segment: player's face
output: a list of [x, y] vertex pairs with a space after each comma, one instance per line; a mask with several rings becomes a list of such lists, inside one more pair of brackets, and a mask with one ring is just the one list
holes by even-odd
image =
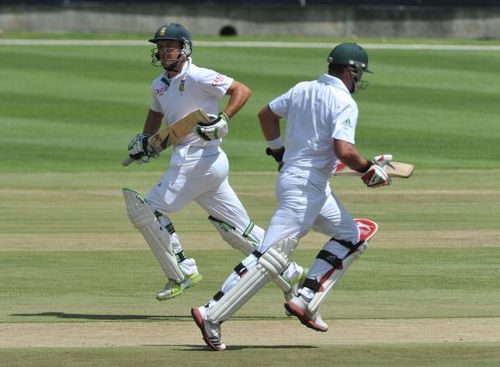
[[177, 61], [180, 54], [180, 50], [181, 44], [179, 41], [173, 40], [162, 40], [157, 42], [157, 47], [158, 53], [162, 67], [166, 68], [170, 65]]

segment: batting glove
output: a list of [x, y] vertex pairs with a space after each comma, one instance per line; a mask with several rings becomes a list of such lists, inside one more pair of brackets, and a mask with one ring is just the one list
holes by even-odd
[[133, 159], [140, 164], [149, 162], [150, 158], [157, 158], [158, 154], [148, 143], [149, 136], [145, 134], [139, 133], [131, 140], [128, 146], [128, 153], [129, 157]]
[[227, 135], [228, 131], [228, 126], [227, 122], [229, 119], [227, 115], [223, 112], [217, 116], [213, 115], [208, 116], [214, 119], [207, 125], [202, 124], [198, 123], [195, 129], [196, 134], [203, 139], [208, 141], [213, 140], [219, 139]]
[[272, 156], [278, 163], [278, 172], [280, 171], [284, 164], [283, 160], [283, 156], [285, 151], [285, 147], [282, 147], [278, 149], [272, 149], [268, 147], [267, 149], [266, 147], [266, 153], [268, 156]]
[[362, 181], [369, 187], [373, 188], [388, 185], [390, 185], [392, 181], [390, 177], [382, 167], [370, 160], [368, 164], [363, 170], [364, 172], [361, 177]]

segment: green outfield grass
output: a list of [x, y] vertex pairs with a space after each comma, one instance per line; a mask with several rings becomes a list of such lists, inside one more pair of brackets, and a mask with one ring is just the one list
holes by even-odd
[[[2, 127], [0, 154], [11, 158], [2, 162], [2, 171], [24, 171], [24, 162], [30, 162], [29, 170], [39, 171], [118, 171], [123, 169], [115, 163], [123, 156], [125, 145], [141, 127], [150, 101], [150, 82], [160, 70], [149, 65], [149, 47], [113, 47], [1, 46], [0, 75], [2, 86], [0, 93]], [[500, 168], [499, 134], [497, 118], [500, 114], [499, 94], [500, 76], [498, 72], [500, 56], [497, 52], [370, 50], [370, 67], [375, 73], [365, 77], [372, 85], [356, 97], [361, 108], [357, 139], [360, 150], [367, 155], [388, 151], [399, 159], [413, 162], [421, 168]], [[231, 139], [226, 139], [224, 147], [230, 155], [233, 170], [240, 171], [271, 169], [272, 164], [262, 152], [264, 147], [255, 114], [273, 97], [285, 91], [297, 82], [315, 78], [325, 70], [325, 56], [329, 50], [315, 49], [297, 49], [197, 48], [193, 55], [198, 64], [217, 69], [247, 83], [255, 91], [247, 106], [231, 123]], [[151, 166], [140, 170], [155, 170], [159, 167]]]
[[[247, 304], [228, 325], [227, 338], [251, 334], [254, 323], [264, 321], [283, 323], [283, 342], [237, 342], [224, 353], [208, 353], [189, 316], [189, 308], [206, 302], [218, 289], [225, 275], [242, 257], [223, 244], [202, 212], [195, 204], [171, 215], [188, 254], [196, 257], [205, 278], [200, 286], [169, 302], [157, 302], [153, 295], [165, 283], [161, 271], [141, 237], [128, 221], [120, 191], [125, 186], [146, 193], [167, 165], [168, 153], [149, 165], [120, 167], [129, 140], [140, 130], [150, 101], [149, 85], [160, 69], [149, 67], [149, 47], [0, 46], [0, 153], [3, 158], [0, 165], [0, 366], [82, 366], [233, 365], [279, 366], [300, 365], [323, 366], [437, 366], [441, 367], [496, 366], [500, 365], [500, 340], [485, 329], [483, 337], [469, 338], [465, 325], [455, 339], [439, 340], [429, 334], [400, 343], [386, 342], [387, 335], [367, 336], [354, 343], [340, 344], [335, 322], [423, 322], [436, 322], [436, 334], [440, 324], [486, 322], [500, 330], [500, 186], [500, 127], [500, 55], [494, 51], [466, 51], [370, 50], [370, 87], [355, 97], [361, 110], [356, 143], [363, 154], [392, 153], [396, 159], [416, 164], [416, 172], [410, 180], [395, 180], [391, 187], [368, 191], [356, 177], [341, 177], [331, 180], [339, 197], [356, 217], [369, 217], [381, 226], [368, 251], [353, 266], [321, 311], [333, 329], [305, 343], [287, 342], [292, 333], [306, 336], [312, 333], [284, 315], [281, 295], [271, 284]], [[222, 145], [231, 162], [231, 182], [257, 224], [265, 227], [274, 209], [275, 163], [263, 154], [265, 147], [255, 115], [266, 102], [301, 80], [312, 79], [324, 72], [327, 49], [198, 48], [194, 50], [195, 63], [224, 72], [251, 86], [253, 94], [246, 108], [230, 123], [230, 133]], [[165, 336], [151, 343], [112, 347], [113, 334], [107, 344], [72, 346], [10, 345], [4, 326], [108, 325], [164, 325]], [[311, 232], [303, 239], [294, 257], [301, 263], [311, 262], [325, 238]], [[178, 342], [169, 336], [169, 329], [185, 325], [187, 342]]]

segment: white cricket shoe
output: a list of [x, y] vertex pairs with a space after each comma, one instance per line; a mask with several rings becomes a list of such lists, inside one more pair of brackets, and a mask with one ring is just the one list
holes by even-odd
[[191, 313], [192, 317], [196, 324], [202, 332], [203, 339], [209, 348], [215, 351], [223, 351], [226, 349], [226, 345], [221, 342], [221, 336], [220, 323], [216, 322], [211, 322], [205, 319], [206, 309], [205, 305], [200, 307], [191, 309]]
[[156, 298], [157, 300], [161, 301], [173, 298], [183, 293], [183, 289], [187, 289], [192, 287], [203, 279], [201, 275], [197, 272], [189, 276], [186, 276], [183, 282], [178, 283], [173, 280], [169, 280], [163, 290], [157, 293]]
[[312, 315], [308, 309], [308, 303], [303, 297], [299, 296], [294, 296], [284, 304], [285, 308], [291, 315], [296, 316], [303, 325], [316, 331], [325, 332], [328, 330], [328, 325], [322, 318], [318, 310]]

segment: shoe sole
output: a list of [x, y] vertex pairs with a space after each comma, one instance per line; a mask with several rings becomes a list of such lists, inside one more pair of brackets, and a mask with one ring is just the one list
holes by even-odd
[[202, 334], [204, 342], [205, 342], [208, 347], [215, 351], [224, 351], [225, 347], [223, 348], [219, 347], [212, 343], [206, 334], [204, 328], [204, 320], [198, 309], [191, 309], [191, 314], [194, 321], [200, 330]]
[[284, 305], [286, 310], [293, 316], [297, 317], [302, 324], [307, 327], [316, 331], [321, 332], [325, 332], [329, 329], [326, 329], [322, 327], [315, 323], [305, 315], [303, 311], [293, 303], [285, 303]]
[[181, 295], [183, 293], [182, 289], [180, 292], [173, 294], [169, 294], [169, 295], [164, 297], [160, 297], [156, 296], [156, 299], [159, 301], [163, 301], [171, 299]]
[[193, 287], [195, 285], [199, 283], [200, 283], [203, 278], [201, 275], [200, 273], [198, 277], [194, 277], [194, 279], [190, 279], [190, 283], [189, 281], [184, 288], [181, 288], [180, 292], [174, 293], [164, 297], [160, 297], [156, 296], [156, 298], [158, 301], [162, 301], [171, 299], [176, 297], [182, 294], [185, 289], [189, 289]]

